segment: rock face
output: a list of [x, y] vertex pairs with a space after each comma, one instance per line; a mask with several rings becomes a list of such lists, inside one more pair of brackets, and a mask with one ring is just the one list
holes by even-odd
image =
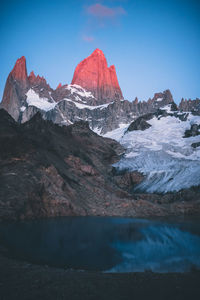
[[[152, 126], [147, 122], [145, 121], [149, 119], [150, 119], [152, 115], [150, 113], [149, 115], [145, 115], [138, 118], [130, 124], [130, 125], [127, 130], [127, 131], [142, 130], [142, 131], [147, 129]], [[144, 116], [149, 116], [149, 118], [147, 117]]]
[[186, 138], [194, 136], [200, 135], [200, 125], [196, 124], [192, 124], [190, 129], [186, 130], [185, 133], [184, 137]]
[[27, 73], [26, 64], [26, 60], [24, 56], [23, 56], [17, 60], [15, 65], [12, 71], [11, 72], [12, 77], [17, 80], [20, 81], [26, 85], [27, 85]]
[[170, 91], [171, 90], [166, 90], [166, 91], [158, 93], [155, 93], [153, 99], [151, 100], [160, 102], [162, 101], [166, 102], [167, 101], [169, 103], [173, 102], [173, 97]]
[[43, 86], [43, 87], [48, 89], [50, 88], [46, 81], [44, 77], [40, 77], [39, 75], [36, 76], [33, 71], [32, 71], [28, 77], [29, 82], [30, 86], [34, 87], [35, 86]]
[[197, 98], [193, 100], [189, 99], [190, 100], [184, 99], [182, 97], [182, 99], [179, 105], [179, 109], [180, 111], [191, 112], [196, 115], [200, 115], [200, 99]]
[[190, 145], [194, 148], [200, 147], [200, 142], [196, 142], [198, 143], [193, 143]]
[[18, 120], [20, 113], [20, 108], [23, 102], [26, 99], [25, 94], [27, 90], [29, 84], [28, 81], [26, 65], [26, 60], [24, 56], [22, 56], [22, 57], [18, 59], [13, 69], [10, 73], [7, 79], [5, 88], [2, 101], [1, 106], [5, 109], [12, 115], [15, 120]]
[[75, 70], [74, 75], [72, 80], [72, 84], [77, 84], [89, 91], [91, 91], [94, 96], [97, 100], [99, 104], [107, 103], [109, 102], [123, 99], [123, 97], [118, 81], [116, 73], [115, 66], [113, 65], [108, 67], [106, 59], [102, 51], [97, 48], [91, 55], [78, 64]]

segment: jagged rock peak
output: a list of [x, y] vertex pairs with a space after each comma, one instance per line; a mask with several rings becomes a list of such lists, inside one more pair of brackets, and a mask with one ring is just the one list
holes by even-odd
[[34, 72], [35, 71], [32, 71], [29, 76], [28, 79], [31, 85], [34, 84], [38, 84], [43, 83], [47, 84], [46, 79], [42, 76], [41, 78], [38, 74], [37, 77]]
[[36, 78], [36, 74], [35, 76], [34, 71], [31, 71], [31, 72], [28, 78], [30, 83], [31, 83], [35, 82]]
[[9, 114], [17, 121], [19, 117], [21, 104], [25, 100], [25, 96], [24, 96], [26, 92], [29, 87], [29, 84], [27, 75], [26, 60], [24, 56], [23, 56], [17, 60], [15, 64], [6, 81], [6, 83], [5, 87], [1, 104], [1, 107], [8, 111]]
[[170, 90], [168, 89], [164, 91], [159, 93], [155, 93], [153, 99], [154, 100], [162, 99], [169, 102], [170, 104], [170, 102], [174, 102], [173, 97]]
[[182, 98], [180, 103], [179, 105], [179, 109], [182, 111], [188, 111], [192, 112], [197, 115], [200, 115], [200, 99], [197, 98], [193, 100], [189, 99], [188, 100], [183, 98]]
[[27, 79], [27, 72], [26, 63], [26, 59], [23, 55], [21, 58], [17, 59], [17, 60], [13, 69], [11, 72], [12, 77], [17, 80], [22, 81], [26, 81]]
[[92, 57], [92, 55], [96, 55], [103, 56], [105, 58], [103, 51], [97, 48], [98, 49], [95, 49], [91, 55]]
[[58, 89], [62, 87], [62, 85], [63, 84], [59, 83], [56, 89]]
[[102, 50], [96, 49], [92, 54], [85, 59], [79, 63], [75, 70], [74, 75], [72, 80], [72, 84], [76, 84], [91, 92], [95, 97], [98, 101], [99, 104], [107, 103], [112, 101], [124, 99], [118, 82], [115, 67], [114, 65], [108, 67], [106, 59]]
[[34, 72], [35, 71], [31, 71], [29, 75], [29, 77], [37, 78], [36, 77], [36, 76]]

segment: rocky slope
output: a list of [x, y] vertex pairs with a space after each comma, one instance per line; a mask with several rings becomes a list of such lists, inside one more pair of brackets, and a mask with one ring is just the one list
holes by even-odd
[[82, 121], [69, 126], [61, 127], [49, 121], [43, 120], [40, 114], [36, 114], [31, 120], [23, 124], [18, 123], [5, 111], [0, 109], [0, 180], [1, 184], [0, 195], [0, 219], [16, 219], [74, 215], [97, 215], [120, 216], [139, 216], [185, 214], [198, 214], [200, 210], [200, 194], [199, 189], [191, 189], [173, 194], [157, 195], [139, 194], [133, 193], [133, 187], [141, 183], [144, 179], [144, 175], [133, 171], [120, 173], [111, 165], [119, 160], [124, 150], [120, 144], [113, 140], [101, 137], [89, 129], [88, 123]]
[[36, 114], [30, 121], [22, 125], [18, 125], [4, 110], [0, 110], [0, 131], [1, 179], [1, 189], [0, 193], [1, 213], [1, 217], [11, 216], [30, 217], [65, 215], [83, 215], [92, 210], [91, 204], [99, 206], [97, 202], [101, 201], [101, 205], [105, 206], [106, 201], [110, 198], [119, 199], [115, 186], [110, 178], [109, 173], [112, 169], [111, 165], [118, 157], [118, 153], [123, 151], [122, 147], [116, 142], [112, 140], [103, 138], [98, 136], [90, 130], [87, 123], [80, 122], [72, 126], [65, 127], [60, 127], [50, 122], [43, 120], [40, 114]]

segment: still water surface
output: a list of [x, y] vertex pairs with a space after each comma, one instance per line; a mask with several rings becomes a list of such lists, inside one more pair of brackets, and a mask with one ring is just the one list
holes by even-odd
[[200, 270], [200, 219], [182, 219], [168, 220], [164, 219], [156, 220], [103, 217], [63, 217], [60, 218], [0, 224], [0, 243], [8, 249], [8, 253], [16, 258], [35, 263], [61, 267], [68, 269], [114, 272], [142, 272], [146, 270], [151, 270], [155, 272], [184, 272], [195, 268]]

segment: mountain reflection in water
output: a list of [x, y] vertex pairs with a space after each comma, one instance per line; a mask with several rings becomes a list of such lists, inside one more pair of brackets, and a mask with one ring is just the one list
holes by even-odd
[[17, 258], [35, 263], [72, 269], [96, 271], [117, 272], [142, 272], [148, 270], [156, 272], [183, 272], [188, 271], [192, 268], [200, 268], [200, 221], [196, 219], [180, 220], [153, 220], [122, 218], [95, 217], [64, 217], [60, 218], [19, 222], [11, 223], [0, 223], [0, 241], [8, 250], [8, 254]]

